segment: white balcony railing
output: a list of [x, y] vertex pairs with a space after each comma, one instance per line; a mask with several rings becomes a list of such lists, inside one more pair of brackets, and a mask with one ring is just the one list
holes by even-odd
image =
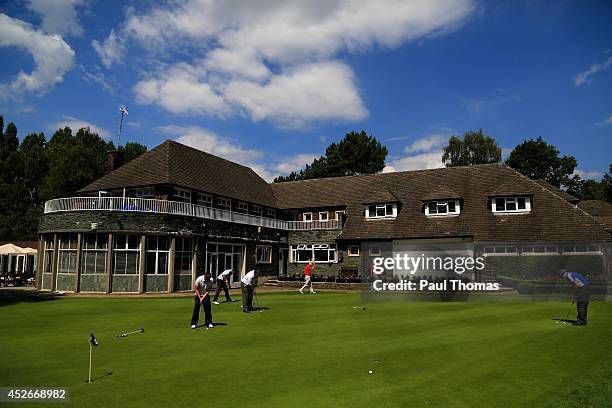
[[340, 223], [336, 220], [304, 222], [298, 221], [286, 221], [234, 212], [187, 203], [163, 200], [122, 197], [74, 197], [70, 198], [62, 198], [50, 200], [45, 203], [44, 213], [84, 211], [107, 211], [153, 213], [189, 216], [199, 218], [216, 220], [284, 230], [339, 229]]

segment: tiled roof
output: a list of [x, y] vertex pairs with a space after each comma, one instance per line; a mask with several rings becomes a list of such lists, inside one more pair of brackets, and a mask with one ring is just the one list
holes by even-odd
[[601, 224], [609, 231], [612, 232], [612, 204], [599, 200], [585, 200], [578, 203], [578, 207], [579, 207], [590, 214]]
[[252, 169], [176, 142], [168, 140], [160, 145], [78, 191], [82, 193], [151, 185], [168, 184], [236, 199], [260, 205], [271, 207], [276, 207], [275, 200], [270, 185], [255, 173]]
[[441, 183], [432, 189], [422, 197], [422, 201], [427, 201], [444, 199], [461, 198], [459, 194], [458, 194], [453, 190], [445, 184]]
[[380, 189], [376, 188], [364, 195], [362, 203], [366, 204], [387, 203], [391, 203], [399, 201], [397, 197], [388, 189]]
[[549, 189], [552, 192], [556, 194], [567, 201], [574, 204], [578, 203], [580, 200], [576, 197], [566, 192], [561, 190], [553, 185], [549, 183], [544, 180], [537, 180], [536, 182], [545, 188]]
[[[280, 209], [292, 209], [337, 206], [346, 205], [348, 217], [340, 238], [353, 240], [362, 239], [388, 239], [471, 236], [475, 241], [526, 242], [557, 241], [611, 241], [611, 236], [591, 216], [542, 186], [503, 164], [458, 167], [358, 176], [353, 176], [280, 183], [271, 185]], [[426, 217], [423, 210], [423, 199], [441, 183], [451, 187], [463, 201], [461, 215], [454, 217]], [[363, 198], [373, 191], [381, 191], [387, 189], [403, 204], [396, 219], [365, 220]], [[532, 211], [527, 214], [492, 214], [489, 197], [505, 194], [520, 194], [529, 194], [532, 198]]]

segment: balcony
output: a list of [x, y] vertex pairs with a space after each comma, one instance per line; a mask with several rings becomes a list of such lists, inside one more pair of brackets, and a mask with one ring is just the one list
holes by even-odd
[[122, 197], [74, 197], [70, 198], [62, 198], [50, 200], [45, 203], [44, 214], [63, 212], [93, 211], [130, 212], [178, 215], [236, 223], [290, 231], [317, 230], [329, 230], [341, 228], [340, 222], [336, 220], [304, 222], [298, 221], [287, 221], [268, 218], [234, 212], [187, 203], [163, 200]]

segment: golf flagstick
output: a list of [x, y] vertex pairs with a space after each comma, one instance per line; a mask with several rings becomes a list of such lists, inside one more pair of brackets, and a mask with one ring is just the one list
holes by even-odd
[[89, 354], [89, 368], [88, 383], [92, 382], [91, 378], [92, 368], [92, 363], [93, 347], [98, 345], [97, 339], [95, 337], [93, 333], [91, 333], [89, 343], [90, 347]]

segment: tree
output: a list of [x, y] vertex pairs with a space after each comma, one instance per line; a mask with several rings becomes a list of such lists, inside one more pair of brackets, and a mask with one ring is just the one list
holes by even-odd
[[454, 135], [449, 138], [449, 143], [444, 149], [442, 158], [442, 162], [448, 167], [496, 163], [501, 162], [501, 151], [494, 138], [484, 135], [482, 129], [476, 132], [472, 131], [465, 132], [462, 138]]
[[388, 150], [373, 136], [368, 135], [365, 131], [357, 132], [352, 131], [346, 134], [344, 138], [338, 143], [333, 143], [327, 148], [324, 156], [314, 160], [312, 164], [307, 164], [304, 169], [299, 172], [292, 172], [287, 176], [281, 176], [276, 178], [273, 182], [280, 182], [353, 175], [372, 174], [380, 172], [384, 167]]
[[136, 158], [141, 155], [147, 151], [147, 147], [141, 144], [133, 142], [128, 142], [123, 146], [119, 146], [118, 151], [123, 153], [123, 164], [124, 164]]
[[605, 200], [610, 203], [612, 204], [612, 164], [610, 164], [608, 173], [605, 174], [602, 179], [602, 184], [604, 184], [605, 196]]
[[567, 187], [575, 183], [579, 180], [578, 176], [572, 176], [577, 165], [576, 157], [570, 156], [566, 156], [560, 157], [558, 149], [554, 146], [547, 143], [540, 136], [536, 140], [526, 140], [522, 143], [514, 148], [506, 161], [506, 164], [529, 178], [537, 180], [542, 179], [557, 187], [563, 186]]
[[106, 142], [88, 128], [80, 128], [73, 137], [72, 131], [68, 126], [55, 132], [48, 144], [49, 171], [45, 179], [44, 188], [44, 194], [47, 199], [62, 197], [68, 197], [76, 193], [81, 188], [106, 174], [107, 153], [108, 149]]

